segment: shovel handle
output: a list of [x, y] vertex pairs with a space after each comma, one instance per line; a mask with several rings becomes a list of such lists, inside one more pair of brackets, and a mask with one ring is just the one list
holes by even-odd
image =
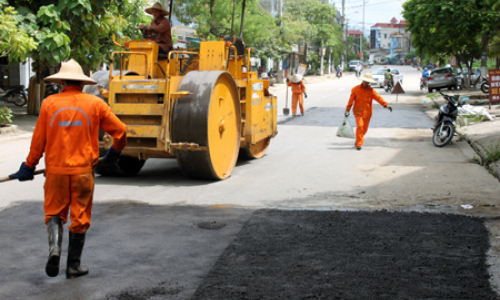
[[[4, 182], [16, 179], [17, 178], [11, 178], [8, 176], [6, 177], [0, 178], [0, 182]], [[41, 169], [36, 171], [35, 170], [34, 175], [36, 175], [43, 174], [45, 171], [45, 169]]]
[[[11, 178], [8, 176], [6, 177], [0, 178], [0, 183], [3, 182], [4, 182], [16, 179], [17, 178]], [[41, 174], [43, 174], [45, 171], [45, 169], [39, 169], [41, 170], [36, 170], [34, 173], [35, 176]], [[100, 157], [98, 161], [102, 161], [103, 159], [103, 157]]]

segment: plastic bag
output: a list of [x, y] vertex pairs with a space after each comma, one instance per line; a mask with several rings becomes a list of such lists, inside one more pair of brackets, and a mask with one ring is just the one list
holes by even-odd
[[343, 120], [342, 125], [338, 128], [337, 135], [339, 137], [351, 138], [355, 138], [354, 132], [348, 117], [345, 117]]

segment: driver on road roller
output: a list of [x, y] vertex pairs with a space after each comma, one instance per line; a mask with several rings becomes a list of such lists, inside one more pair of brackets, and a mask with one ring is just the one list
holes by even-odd
[[159, 45], [159, 55], [167, 55], [172, 48], [171, 26], [169, 20], [164, 17], [170, 13], [163, 9], [161, 3], [156, 3], [151, 7], [144, 9], [146, 13], [153, 15], [154, 19], [152, 21], [150, 27], [143, 24], [139, 25], [139, 29], [145, 29], [147, 35], [154, 35], [155, 33], [149, 30], [154, 30], [159, 34], [150, 38]]

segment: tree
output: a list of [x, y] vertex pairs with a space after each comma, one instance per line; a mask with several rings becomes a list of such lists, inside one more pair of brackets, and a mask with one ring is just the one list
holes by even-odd
[[[38, 48], [32, 50], [28, 55], [35, 59], [34, 68], [38, 73], [49, 67], [58, 65], [63, 61], [70, 57], [89, 69], [94, 69], [103, 62], [109, 62], [110, 56], [110, 50], [114, 47], [111, 37], [114, 33], [121, 38], [132, 33], [133, 19], [137, 4], [137, 22], [148, 22], [143, 9], [147, 4], [146, 0], [135, 1], [131, 0], [44, 0], [40, 1], [22, 0], [9, 0], [10, 5], [17, 7], [18, 14], [25, 18], [20, 27], [33, 36], [38, 44]], [[32, 18], [33, 14], [37, 18]]]
[[7, 56], [8, 60], [12, 62], [17, 63], [25, 61], [30, 51], [35, 50], [38, 45], [32, 36], [31, 38], [26, 30], [20, 27], [20, 23], [24, 23], [26, 17], [29, 20], [35, 20], [35, 15], [23, 16], [19, 16], [13, 7], [7, 5], [7, 0], [0, 0], [0, 56]]
[[486, 52], [491, 39], [499, 32], [500, 16], [494, 5], [498, 1], [490, 0], [477, 0], [473, 1], [453, 0], [409, 0], [403, 4], [403, 14], [406, 20], [408, 30], [412, 33], [412, 45], [416, 48], [418, 53], [431, 57], [442, 58], [453, 55], [461, 59], [470, 69], [474, 59], [481, 58], [481, 54]]

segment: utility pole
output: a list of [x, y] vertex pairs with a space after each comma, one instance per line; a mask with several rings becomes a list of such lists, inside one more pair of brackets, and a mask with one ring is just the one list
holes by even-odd
[[[362, 33], [360, 45], [360, 51], [362, 54], [363, 56], [363, 42], [365, 26], [365, 0], [363, 0], [363, 11], [362, 16], [363, 14], [362, 27]], [[366, 60], [364, 59], [366, 58], [362, 57], [362, 61]]]
[[342, 0], [342, 25], [344, 36], [345, 34], [344, 38], [346, 46], [346, 51], [344, 55], [344, 61], [342, 65], [344, 67], [347, 60], [347, 29], [344, 29], [346, 18], [345, 17], [345, 0]]

